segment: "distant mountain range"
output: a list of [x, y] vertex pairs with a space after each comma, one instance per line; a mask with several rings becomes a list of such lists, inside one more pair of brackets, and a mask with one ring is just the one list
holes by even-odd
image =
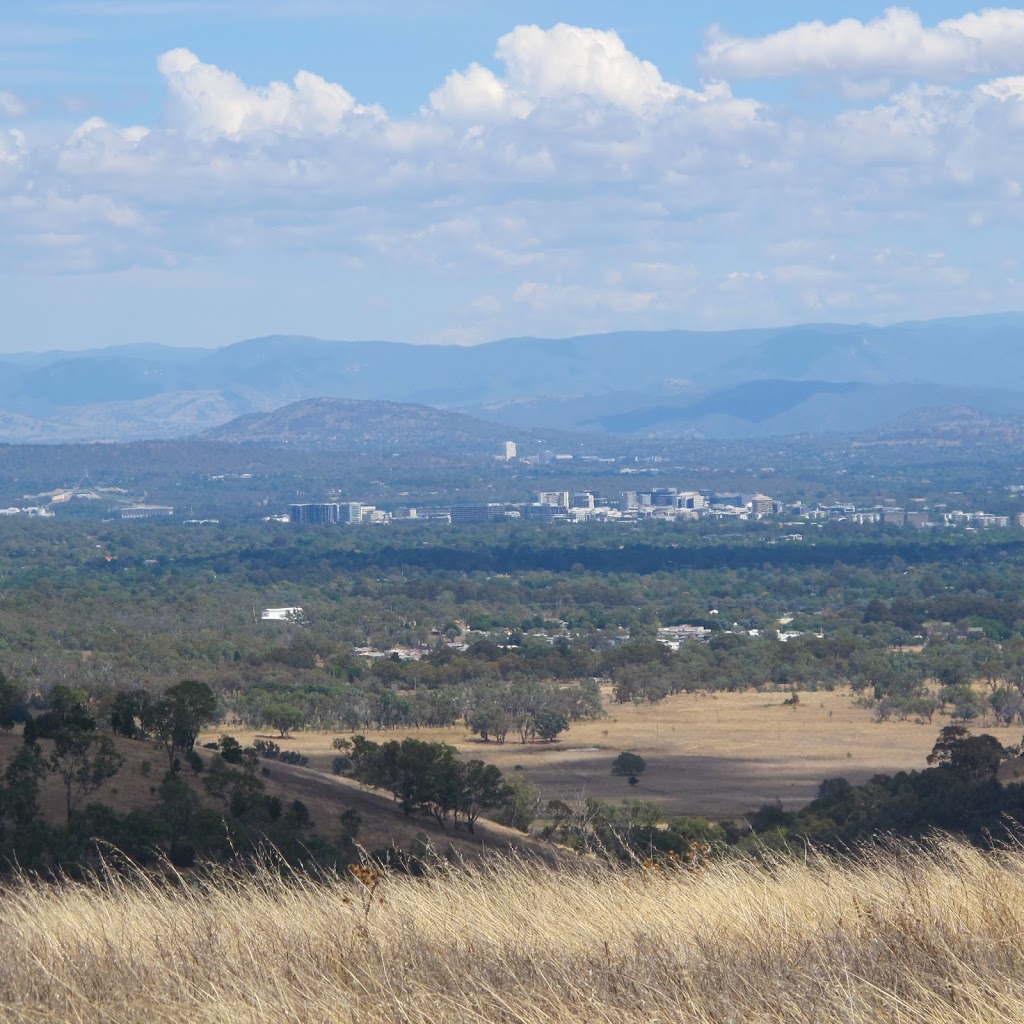
[[654, 436], [755, 437], [807, 432], [864, 430], [921, 408], [968, 407], [990, 415], [1024, 416], [1024, 314], [1009, 313], [888, 326], [824, 324], [718, 332], [624, 332], [559, 339], [514, 338], [471, 347], [411, 345], [378, 341], [326, 341], [305, 337], [271, 336], [212, 350], [149, 345], [0, 356], [0, 441], [119, 440], [196, 435], [243, 416], [314, 398], [412, 403], [466, 414], [515, 430], [562, 430]]

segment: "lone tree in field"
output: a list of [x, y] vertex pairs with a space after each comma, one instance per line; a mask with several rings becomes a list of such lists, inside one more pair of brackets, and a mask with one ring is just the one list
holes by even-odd
[[634, 752], [622, 752], [613, 760], [611, 771], [616, 775], [634, 777], [643, 773], [646, 768], [646, 762], [644, 758]]
[[288, 738], [290, 731], [302, 724], [303, 716], [302, 709], [296, 705], [278, 701], [264, 706], [264, 719], [278, 731], [280, 738]]

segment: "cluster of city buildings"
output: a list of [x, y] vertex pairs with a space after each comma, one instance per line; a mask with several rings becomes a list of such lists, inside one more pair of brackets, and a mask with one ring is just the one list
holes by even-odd
[[705, 517], [721, 519], [748, 519], [769, 516], [782, 509], [770, 496], [759, 494], [722, 494], [680, 490], [673, 487], [661, 487], [646, 491], [625, 491], [613, 498], [603, 497], [591, 491], [539, 491], [532, 503], [467, 503], [450, 506], [451, 523], [484, 522], [510, 516], [543, 522], [626, 521], [653, 519], [692, 520]]
[[[701, 625], [681, 624], [658, 628], [656, 637], [657, 641], [673, 650], [678, 650], [681, 645], [690, 642], [708, 642], [716, 632]], [[781, 629], [774, 632], [775, 640], [785, 643], [805, 635], [802, 631]], [[764, 635], [761, 629], [744, 629], [734, 622], [729, 632], [746, 634], [755, 638]], [[786, 624], [792, 620], [788, 616], [780, 620], [780, 624]], [[814, 635], [820, 638], [824, 635], [819, 632]], [[710, 615], [718, 615], [717, 611], [712, 611]]]
[[[174, 515], [174, 507], [170, 506], [144, 505], [130, 505], [121, 507], [118, 511], [119, 517], [124, 520], [131, 520], [170, 516]], [[0, 516], [23, 516], [41, 518], [50, 518], [55, 516], [55, 512], [51, 509], [44, 506], [35, 506], [19, 507], [12, 507], [0, 509]]]
[[[551, 490], [538, 492], [531, 502], [467, 502], [420, 508], [400, 508], [389, 511], [358, 502], [300, 503], [289, 505], [287, 515], [277, 518], [295, 524], [341, 524], [384, 523], [402, 520], [441, 520], [456, 524], [478, 524], [513, 518], [539, 522], [562, 522], [714, 519], [728, 521], [741, 521], [776, 516], [780, 521], [847, 522], [860, 525], [879, 524], [921, 528], [959, 527], [969, 529], [1024, 527], [1024, 513], [1002, 515], [935, 508], [858, 507], [853, 504], [787, 504], [761, 493], [722, 493], [681, 489], [665, 486], [642, 491], [628, 490], [609, 498], [592, 491]], [[802, 534], [791, 534], [782, 539], [801, 540]]]
[[289, 505], [287, 516], [278, 518], [284, 519], [293, 524], [345, 524], [382, 523], [403, 518], [414, 519], [419, 518], [418, 509], [399, 509], [392, 512], [385, 512], [372, 505], [368, 505], [358, 502], [334, 502], [332, 503], [297, 503]]
[[537, 493], [533, 502], [463, 502], [447, 506], [423, 508], [401, 508], [388, 512], [358, 502], [289, 504], [286, 520], [293, 524], [334, 524], [379, 523], [405, 519], [428, 520], [442, 519], [455, 524], [483, 523], [509, 518], [546, 522], [580, 522], [594, 520], [695, 519], [702, 517], [726, 519], [745, 519], [769, 516], [781, 510], [781, 505], [764, 494], [719, 494], [679, 490], [672, 487], [661, 487], [646, 491], [626, 491], [613, 498], [605, 498], [591, 491], [545, 491]]
[[[579, 462], [585, 464], [594, 464], [611, 465], [616, 463], [629, 462], [651, 463], [665, 461], [659, 456], [640, 458], [624, 455], [616, 457], [610, 457], [556, 452], [552, 450], [540, 450], [533, 454], [519, 455], [517, 441], [507, 441], [502, 443], [496, 457], [499, 462], [519, 462], [526, 465], [547, 465], [560, 463]], [[623, 469], [619, 472], [635, 472], [635, 470]]]
[[932, 509], [922, 508], [916, 509], [882, 506], [866, 509], [859, 509], [853, 504], [818, 505], [807, 507], [797, 504], [786, 507], [785, 512], [809, 521], [844, 521], [862, 525], [879, 523], [890, 525], [923, 528], [957, 527], [971, 529], [1009, 528], [1024, 528], [1024, 512], [1012, 515], [997, 515], [981, 512], [950, 511], [942, 507]]

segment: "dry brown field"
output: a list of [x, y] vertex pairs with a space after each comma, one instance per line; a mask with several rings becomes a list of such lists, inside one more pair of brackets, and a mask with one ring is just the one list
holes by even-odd
[[1020, 1024], [1024, 1019], [1024, 852], [1018, 847], [995, 856], [946, 839], [931, 850], [898, 849], [846, 861], [808, 852], [766, 865], [753, 858], [713, 860], [699, 870], [612, 870], [580, 857], [552, 871], [523, 858], [499, 858], [418, 879], [373, 873], [362, 883], [334, 877], [288, 877], [275, 870], [253, 873], [216, 871], [191, 885], [154, 884], [152, 877], [114, 877], [92, 886], [15, 881], [0, 890], [0, 1020], [14, 1024], [65, 1022], [117, 1024], [266, 1024], [737, 1024]]
[[[510, 734], [506, 744], [484, 743], [463, 727], [382, 732], [367, 729], [367, 737], [380, 741], [408, 736], [453, 744], [464, 757], [478, 757], [539, 786], [544, 800], [590, 797], [617, 802], [625, 797], [657, 802], [667, 814], [696, 814], [718, 819], [734, 817], [776, 800], [789, 810], [813, 800], [822, 779], [841, 775], [856, 785], [876, 774], [923, 768], [941, 727], [950, 721], [937, 714], [931, 724], [911, 721], [876, 723], [870, 711], [854, 707], [850, 692], [802, 693], [798, 706], [784, 706], [785, 693], [680, 694], [653, 706], [616, 705], [606, 701], [607, 719], [576, 723], [555, 743], [534, 742], [523, 745]], [[297, 732], [285, 740], [275, 739], [283, 748], [298, 750], [310, 757], [310, 767], [328, 772], [335, 753], [329, 746], [336, 733]], [[610, 772], [611, 759], [625, 749], [644, 756], [648, 766], [635, 787]], [[1020, 741], [1021, 728], [984, 726], [1005, 745]], [[243, 743], [268, 735], [225, 727]]]

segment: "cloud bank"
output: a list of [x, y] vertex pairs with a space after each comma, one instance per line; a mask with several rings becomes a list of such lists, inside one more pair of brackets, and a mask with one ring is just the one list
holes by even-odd
[[[33, 137], [24, 100], [0, 93], [0, 118], [19, 118], [18, 129], [0, 124], [0, 265], [38, 273], [117, 274], [137, 267], [157, 271], [215, 263], [230, 267], [258, 252], [286, 283], [290, 266], [316, 259], [336, 268], [387, 334], [425, 339], [453, 330], [466, 341], [508, 333], [873, 317], [884, 319], [1024, 305], [1016, 253], [1024, 198], [1024, 9], [987, 10], [928, 26], [913, 11], [893, 8], [871, 22], [802, 23], [761, 38], [739, 38], [713, 29], [696, 63], [704, 82], [673, 82], [611, 31], [564, 24], [518, 26], [498, 40], [493, 57], [452, 72], [404, 119], [362, 103], [341, 84], [301, 69], [288, 80], [255, 85], [185, 49], [169, 49], [156, 59], [166, 98], [160, 123], [129, 126], [90, 116], [58, 143]], [[863, 89], [836, 88], [831, 107], [772, 106], [744, 82], [794, 74], [869, 81]], [[431, 311], [418, 317], [402, 291], [428, 295]]]

